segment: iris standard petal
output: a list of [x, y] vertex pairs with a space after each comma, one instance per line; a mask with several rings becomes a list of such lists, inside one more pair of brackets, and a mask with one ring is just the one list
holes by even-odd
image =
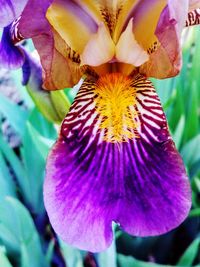
[[4, 27], [8, 25], [20, 15], [23, 10], [25, 6], [28, 1], [29, 0], [0, 0], [0, 27]]
[[[180, 6], [180, 1], [164, 0], [161, 1], [155, 0], [153, 1], [138, 1], [131, 13], [131, 17], [133, 18], [133, 26], [132, 28], [135, 40], [140, 46], [149, 56], [149, 60], [140, 67], [140, 72], [148, 77], [163, 78], [171, 77], [177, 75], [180, 70], [182, 62], [180, 43], [180, 35], [186, 20], [188, 9], [188, 0], [184, 0]], [[131, 37], [127, 39], [127, 43], [126, 47], [129, 47]], [[130, 63], [134, 65], [134, 61], [130, 62], [131, 58], [125, 63]], [[121, 38], [128, 28], [127, 26], [121, 36]], [[134, 47], [131, 48], [132, 54], [135, 52]], [[126, 40], [124, 40], [123, 44], [126, 44]]]
[[64, 241], [81, 249], [97, 252], [105, 249], [112, 243], [112, 221], [119, 223], [122, 229], [133, 235], [148, 236], [162, 234], [176, 227], [187, 217], [191, 204], [191, 194], [188, 180], [181, 157], [178, 153], [168, 131], [167, 122], [157, 95], [151, 83], [140, 75], [131, 78], [118, 73], [104, 75], [96, 81], [85, 81], [82, 86], [71, 108], [62, 125], [59, 138], [49, 155], [47, 162], [46, 175], [44, 187], [44, 198], [46, 209], [53, 227], [57, 233]]
[[165, 0], [153, 0], [151, 1], [146, 0], [142, 1], [139, 1], [133, 10], [132, 14], [131, 15], [133, 18], [133, 30], [135, 37], [136, 41], [147, 51], [153, 47], [155, 41], [156, 43], [157, 39], [154, 33], [155, 33], [156, 27], [159, 20], [160, 15], [167, 3], [167, 1]]
[[[87, 12], [88, 8], [83, 8], [84, 4], [80, 4], [74, 1], [55, 0], [48, 10], [47, 17], [50, 23], [63, 39], [70, 48], [77, 53], [81, 55], [82, 60], [81, 64], [88, 64], [94, 66], [102, 65], [112, 59], [114, 55], [114, 44], [110, 36], [110, 32], [103, 21], [103, 16], [100, 21], [98, 17], [95, 21], [94, 18], [94, 13]], [[79, 34], [73, 34], [77, 32]]]
[[13, 45], [13, 44], [10, 31], [11, 26], [10, 25], [6, 27], [5, 27], [3, 31], [2, 38], [0, 44], [0, 64], [1, 66], [9, 69], [13, 69], [18, 68], [22, 66], [24, 62], [24, 58], [23, 49], [19, 47]]
[[47, 12], [47, 18], [50, 23], [65, 41], [72, 49], [80, 54], [83, 52], [85, 46], [89, 40], [92, 34], [94, 34], [97, 32], [98, 26], [91, 16], [80, 7], [75, 1], [55, 0], [49, 8]]

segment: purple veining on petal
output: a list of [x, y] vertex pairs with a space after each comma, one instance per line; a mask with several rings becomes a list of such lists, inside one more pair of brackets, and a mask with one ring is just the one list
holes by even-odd
[[20, 15], [24, 8], [28, 0], [8, 0], [0, 0], [0, 27], [4, 27], [8, 25], [15, 19]]
[[20, 67], [23, 65], [24, 59], [23, 49], [22, 48], [18, 46], [14, 46], [12, 40], [11, 41], [10, 29], [11, 25], [5, 27], [3, 33], [0, 45], [0, 65], [1, 65], [6, 68], [13, 69], [15, 69]]
[[176, 149], [168, 131], [167, 123], [157, 95], [151, 83], [143, 77], [137, 76], [132, 84], [137, 90], [137, 107], [139, 114], [140, 125], [138, 131], [140, 137], [121, 143], [108, 143], [102, 139], [102, 131], [97, 129], [101, 119], [95, 106], [94, 82], [85, 81], [82, 86], [68, 114], [63, 122], [59, 138], [48, 157], [44, 190], [44, 201], [53, 228], [64, 241], [85, 250], [96, 252], [106, 249], [112, 242], [112, 221], [119, 223], [124, 230], [133, 235], [142, 236], [148, 236], [162, 234], [176, 227], [187, 217], [191, 204], [191, 195], [189, 183], [182, 160]]

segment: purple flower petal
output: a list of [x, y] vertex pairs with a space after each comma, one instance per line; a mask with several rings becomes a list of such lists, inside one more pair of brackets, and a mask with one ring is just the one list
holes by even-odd
[[28, 0], [0, 0], [0, 27], [4, 27], [8, 25], [15, 19], [20, 15], [24, 8]]
[[[112, 231], [112, 221], [119, 223], [122, 229], [133, 235], [142, 236], [148, 236], [162, 234], [176, 227], [187, 217], [191, 204], [191, 194], [189, 184], [182, 160], [176, 149], [169, 133], [166, 120], [158, 97], [151, 83], [142, 76], [138, 75], [134, 79], [125, 77], [120, 74], [108, 74], [105, 79], [111, 82], [100, 90], [102, 77], [97, 82], [91, 81], [84, 82], [68, 114], [63, 122], [59, 138], [49, 155], [46, 170], [46, 178], [44, 188], [44, 201], [53, 228], [64, 241], [81, 249], [97, 252], [105, 249], [111, 244], [113, 236]], [[116, 112], [112, 111], [113, 107], [118, 108], [118, 115], [125, 106], [121, 122], [116, 116]], [[110, 116], [104, 116], [107, 112]], [[129, 84], [127, 88], [127, 79]]]
[[24, 62], [24, 57], [23, 50], [22, 48], [18, 46], [14, 46], [14, 45], [11, 39], [10, 30], [10, 26], [8, 26], [4, 28], [4, 29], [2, 37], [0, 44], [0, 65], [1, 65], [6, 68], [13, 69], [18, 68], [22, 66]]

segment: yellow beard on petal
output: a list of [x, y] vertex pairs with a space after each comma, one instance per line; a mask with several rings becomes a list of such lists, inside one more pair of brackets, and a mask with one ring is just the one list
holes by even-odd
[[138, 112], [136, 108], [136, 89], [132, 86], [133, 80], [127, 76], [125, 76], [119, 73], [110, 73], [112, 74], [107, 74], [99, 78], [95, 86], [94, 92], [95, 94], [96, 110], [102, 119], [99, 125], [99, 130], [104, 130], [104, 141], [115, 143], [126, 142], [130, 139], [138, 138], [139, 135], [137, 130], [139, 126]]

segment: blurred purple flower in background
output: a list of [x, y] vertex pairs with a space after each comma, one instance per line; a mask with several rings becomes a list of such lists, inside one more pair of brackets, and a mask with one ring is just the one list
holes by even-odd
[[[146, 77], [163, 78], [173, 77], [179, 73], [182, 61], [181, 57], [180, 38], [183, 27], [199, 23], [199, 12], [193, 9], [200, 7], [200, 1], [175, 1], [146, 1], [91, 1], [67, 0], [41, 1], [29, 0], [27, 4], [17, 1], [9, 5], [7, 0], [0, 3], [3, 14], [0, 18], [0, 26], [6, 26], [1, 43], [0, 59], [9, 62], [9, 66], [21, 65], [22, 50], [11, 45], [22, 38], [31, 38], [40, 56], [43, 73], [43, 87], [49, 91], [73, 86], [84, 76], [84, 81], [72, 106], [62, 124], [58, 140], [51, 151], [47, 160], [46, 177], [44, 188], [44, 201], [52, 226], [61, 238], [68, 243], [83, 249], [95, 252], [106, 249], [112, 243], [112, 221], [120, 224], [121, 228], [132, 235], [147, 236], [162, 234], [176, 227], [187, 217], [191, 204], [191, 193], [189, 183], [182, 160], [173, 143], [159, 99], [152, 84]], [[21, 13], [21, 17], [10, 26], [11, 21], [17, 18]], [[5, 18], [7, 13], [10, 19]]]

